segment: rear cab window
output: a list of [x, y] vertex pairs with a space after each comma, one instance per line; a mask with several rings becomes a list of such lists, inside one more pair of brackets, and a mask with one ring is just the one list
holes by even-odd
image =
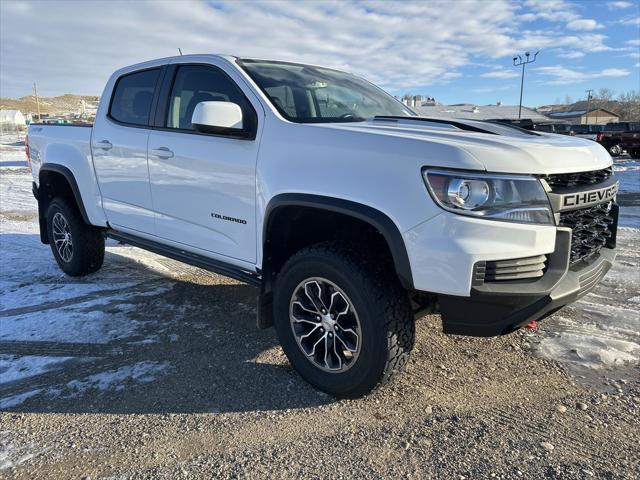
[[154, 93], [160, 74], [160, 68], [155, 68], [124, 75], [117, 80], [112, 97], [109, 113], [110, 117], [118, 122], [135, 126], [148, 126], [151, 112]]

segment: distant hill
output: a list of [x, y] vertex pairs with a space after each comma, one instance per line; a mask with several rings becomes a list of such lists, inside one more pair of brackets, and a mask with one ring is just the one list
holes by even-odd
[[[90, 103], [95, 103], [99, 100], [99, 96], [85, 96], [70, 94], [54, 97], [39, 97], [40, 109], [41, 113], [57, 114], [62, 113], [75, 112], [79, 110], [81, 100]], [[26, 96], [15, 99], [5, 98], [0, 98], [0, 109], [15, 109], [19, 110], [24, 114], [33, 113], [37, 113], [37, 104], [34, 96]]]

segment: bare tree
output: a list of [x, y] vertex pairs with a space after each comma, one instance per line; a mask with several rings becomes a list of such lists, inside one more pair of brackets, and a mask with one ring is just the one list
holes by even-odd
[[620, 120], [631, 121], [640, 121], [640, 91], [632, 90], [618, 95], [618, 105], [616, 113], [620, 116]]
[[604, 102], [609, 102], [613, 100], [615, 92], [612, 90], [608, 88], [600, 88], [597, 93], [595, 97], [598, 100]]

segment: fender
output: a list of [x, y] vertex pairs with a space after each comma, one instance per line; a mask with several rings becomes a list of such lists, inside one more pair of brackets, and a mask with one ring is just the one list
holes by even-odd
[[[68, 181], [76, 201], [82, 213], [83, 219], [88, 224], [101, 227], [107, 227], [107, 220], [102, 207], [102, 199], [94, 170], [90, 146], [90, 137], [85, 126], [63, 131], [69, 136], [68, 144], [57, 141], [45, 144], [40, 151], [40, 157], [42, 161], [40, 168], [43, 172], [47, 170], [61, 174]], [[60, 127], [61, 130], [67, 127]]]
[[309, 207], [327, 210], [356, 218], [369, 224], [378, 230], [384, 237], [391, 252], [396, 272], [403, 288], [410, 290], [414, 289], [410, 262], [403, 238], [395, 223], [385, 214], [378, 210], [363, 204], [348, 200], [311, 194], [295, 193], [286, 193], [273, 196], [267, 205], [264, 218], [262, 240], [265, 241], [272, 217], [272, 213], [279, 208], [285, 206], [296, 206]]
[[[84, 204], [76, 179], [70, 169], [62, 165], [50, 163], [46, 163], [40, 168], [39, 175], [40, 180], [39, 183], [40, 190], [43, 186], [42, 177], [47, 171], [58, 173], [64, 176], [70, 186], [80, 212], [85, 223], [91, 224], [90, 220], [87, 214]], [[44, 200], [39, 193], [38, 198], [39, 205]], [[46, 212], [42, 212], [43, 216]]]

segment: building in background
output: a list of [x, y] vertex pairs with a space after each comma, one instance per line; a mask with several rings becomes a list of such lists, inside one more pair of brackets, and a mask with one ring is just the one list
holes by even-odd
[[2, 109], [0, 112], [0, 133], [16, 133], [26, 128], [26, 120], [24, 115], [19, 110], [11, 109]]
[[620, 119], [618, 115], [610, 111], [603, 109], [593, 109], [588, 111], [584, 110], [560, 111], [547, 113], [547, 115], [550, 119], [573, 124], [603, 124], [619, 122]]
[[[472, 104], [440, 105], [423, 105], [412, 107], [420, 116], [453, 119], [497, 120], [518, 120], [519, 105], [503, 105], [499, 103], [495, 105], [488, 105], [480, 106]], [[549, 118], [538, 112], [532, 109], [522, 107], [521, 119], [530, 120], [534, 123], [549, 122]]]

